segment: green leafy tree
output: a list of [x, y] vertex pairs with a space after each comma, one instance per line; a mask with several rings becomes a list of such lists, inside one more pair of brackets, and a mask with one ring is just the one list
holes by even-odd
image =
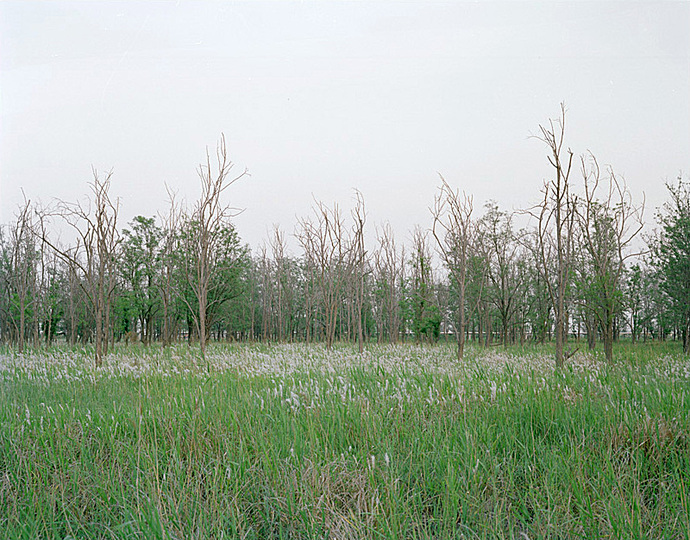
[[[214, 248], [207, 253], [205, 262], [207, 274], [202, 288], [206, 293], [202, 307], [200, 306], [198, 292], [201, 288], [198, 273], [188, 271], [189, 266], [195, 266], [194, 257], [198, 256], [194, 249], [199, 233], [199, 224], [194, 221], [185, 222], [178, 232], [179, 238], [179, 248], [176, 254], [179, 273], [177, 280], [180, 298], [187, 309], [186, 314], [190, 332], [196, 330], [198, 336], [200, 320], [204, 322], [203, 332], [206, 337], [214, 325], [230, 318], [224, 310], [227, 303], [243, 294], [245, 281], [243, 275], [250, 265], [248, 248], [241, 245], [239, 236], [232, 224], [228, 222], [209, 231]], [[202, 316], [198, 316], [201, 310]]]
[[584, 201], [578, 208], [579, 239], [584, 250], [585, 266], [591, 270], [583, 276], [582, 291], [585, 298], [585, 305], [595, 316], [600, 327], [606, 360], [611, 361], [613, 357], [613, 344], [617, 319], [625, 309], [625, 298], [623, 292], [625, 265], [626, 260], [638, 254], [629, 252], [631, 243], [643, 228], [642, 212], [644, 206], [635, 206], [623, 179], [615, 174], [610, 167], [603, 176], [596, 160], [591, 154], [581, 159], [585, 193]]
[[159, 290], [157, 283], [160, 277], [160, 271], [161, 261], [159, 247], [164, 232], [156, 225], [155, 219], [137, 216], [130, 223], [130, 229], [123, 230], [122, 256], [120, 260], [120, 270], [127, 287], [122, 300], [126, 304], [125, 308], [127, 312], [133, 315], [139, 324], [141, 342], [148, 344], [153, 338], [154, 318], [160, 308]]
[[644, 282], [644, 277], [647, 270], [642, 268], [640, 264], [633, 264], [629, 269], [626, 276], [625, 287], [626, 306], [629, 313], [629, 325], [633, 344], [638, 340], [642, 327], [643, 314]]
[[480, 222], [482, 240], [485, 244], [488, 275], [488, 285], [485, 289], [485, 293], [495, 308], [501, 322], [503, 346], [507, 346], [509, 341], [513, 341], [511, 330], [517, 322], [517, 317], [521, 304], [521, 298], [525, 297], [526, 275], [522, 268], [522, 246], [518, 241], [516, 234], [512, 226], [512, 216], [501, 210], [495, 202], [491, 201], [485, 205], [487, 212]]
[[657, 216], [661, 229], [652, 243], [656, 266], [658, 267], [662, 290], [667, 294], [671, 301], [671, 308], [676, 324], [680, 331], [683, 342], [683, 350], [685, 354], [690, 354], [690, 184], [679, 177], [676, 185], [666, 184], [671, 198], [662, 208]]
[[65, 276], [60, 271], [56, 257], [51, 265], [46, 269], [46, 281], [43, 293], [43, 333], [46, 344], [50, 345], [54, 339], [64, 315], [64, 305], [61, 291], [67, 287]]
[[417, 227], [413, 234], [413, 242], [411, 258], [409, 262], [411, 269], [409, 297], [409, 302], [412, 320], [412, 328], [417, 342], [426, 341], [433, 342], [438, 339], [440, 331], [440, 325], [442, 318], [438, 307], [434, 301], [434, 286], [430, 252], [428, 244], [427, 234]]

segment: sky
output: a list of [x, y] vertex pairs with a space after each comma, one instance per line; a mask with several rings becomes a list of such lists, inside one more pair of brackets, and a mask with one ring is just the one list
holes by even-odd
[[[690, 2], [426, 2], [418, 1], [282, 2], [68, 2], [0, 1], [0, 223], [10, 222], [24, 195], [33, 201], [83, 200], [94, 168], [113, 172], [111, 195], [120, 198], [122, 227], [136, 215], [152, 216], [168, 210], [167, 188], [192, 202], [201, 192], [197, 168], [224, 133], [236, 174], [247, 168], [251, 173], [227, 190], [226, 202], [244, 210], [234, 221], [242, 239], [256, 249], [276, 223], [291, 235], [299, 216], [308, 216], [316, 199], [349, 211], [357, 188], [365, 199], [370, 239], [375, 225], [389, 221], [401, 242], [407, 240], [414, 225], [431, 226], [430, 208], [442, 174], [451, 186], [472, 195], [477, 216], [488, 199], [509, 210], [531, 206], [539, 200], [541, 186], [552, 174], [544, 144], [532, 136], [566, 104], [566, 143], [576, 155], [589, 151], [624, 177], [636, 202], [646, 201], [645, 221], [652, 225], [656, 208], [667, 199], [664, 183], [690, 171]], [[577, 189], [582, 180], [577, 170], [573, 178]]]

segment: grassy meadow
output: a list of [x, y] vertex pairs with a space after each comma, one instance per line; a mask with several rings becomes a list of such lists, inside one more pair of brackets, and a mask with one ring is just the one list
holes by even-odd
[[369, 345], [362, 356], [350, 345], [337, 345], [331, 352], [319, 345], [229, 345], [213, 345], [205, 363], [187, 346], [167, 348], [119, 347], [95, 370], [88, 350], [58, 348], [19, 356], [6, 349], [0, 353], [0, 539], [316, 539], [647, 538], [690, 539], [690, 359], [681, 355], [678, 344], [617, 345], [614, 364], [606, 364], [600, 354], [577, 353], [563, 370], [555, 372], [549, 347], [470, 349], [460, 364], [451, 346]]

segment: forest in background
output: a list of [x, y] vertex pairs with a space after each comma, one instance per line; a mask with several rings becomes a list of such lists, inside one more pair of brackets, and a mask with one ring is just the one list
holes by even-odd
[[[18, 351], [59, 341], [93, 346], [97, 366], [115, 342], [197, 342], [204, 357], [208, 340], [320, 341], [329, 348], [337, 341], [378, 342], [455, 340], [459, 359], [468, 339], [485, 346], [555, 340], [557, 365], [561, 365], [580, 347], [594, 348], [601, 341], [607, 359], [611, 361], [613, 342], [624, 335], [633, 340], [680, 340], [686, 355], [690, 350], [690, 185], [682, 176], [668, 185], [667, 203], [655, 213], [655, 231], [644, 230], [644, 201], [630, 193], [623, 178], [589, 154], [576, 155], [565, 145], [565, 106], [559, 116], [539, 126], [538, 138], [544, 145], [551, 172], [544, 183], [539, 204], [516, 213], [503, 210], [491, 200], [478, 210], [471, 198], [442, 177], [427, 223], [415, 228], [405, 246], [388, 224], [375, 224], [375, 244], [365, 246], [366, 210], [364, 198], [357, 190], [350, 210], [315, 200], [311, 214], [298, 219], [292, 234], [276, 226], [264, 243], [253, 251], [243, 243], [232, 222], [238, 211], [225, 202], [228, 188], [248, 173], [234, 171], [223, 136], [198, 169], [201, 185], [200, 198], [190, 203], [170, 197], [169, 207], [155, 217], [138, 216], [125, 225], [118, 220], [119, 201], [111, 189], [112, 173], [94, 172], [85, 201], [38, 206], [27, 199], [10, 223], [0, 227], [0, 339]], [[301, 250], [296, 256], [288, 252], [286, 235], [293, 234]], [[71, 230], [73, 243], [61, 243], [56, 230]], [[528, 217], [528, 226], [518, 229], [517, 224]]]

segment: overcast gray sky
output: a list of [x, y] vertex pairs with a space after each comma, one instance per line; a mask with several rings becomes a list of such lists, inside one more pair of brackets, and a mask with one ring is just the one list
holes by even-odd
[[625, 177], [636, 199], [647, 193], [647, 222], [665, 198], [664, 182], [690, 170], [690, 2], [145, 2], [0, 2], [0, 7], [0, 222], [9, 222], [24, 191], [29, 198], [49, 202], [55, 197], [74, 201], [86, 193], [92, 165], [102, 170], [114, 169], [112, 192], [121, 198], [123, 224], [139, 213], [149, 216], [166, 209], [165, 183], [191, 201], [199, 194], [196, 168], [224, 131], [238, 173], [246, 166], [252, 175], [230, 188], [229, 201], [247, 210], [235, 220], [243, 240], [256, 247], [274, 222], [292, 233], [296, 215], [307, 215], [314, 197], [350, 208], [353, 187], [363, 192], [371, 224], [388, 219], [403, 240], [416, 222], [426, 227], [440, 171], [451, 184], [473, 195], [477, 209], [489, 198], [509, 210], [536, 202], [543, 179], [551, 175], [544, 146], [530, 136], [566, 102], [568, 114], [567, 142], [577, 154], [588, 150]]

